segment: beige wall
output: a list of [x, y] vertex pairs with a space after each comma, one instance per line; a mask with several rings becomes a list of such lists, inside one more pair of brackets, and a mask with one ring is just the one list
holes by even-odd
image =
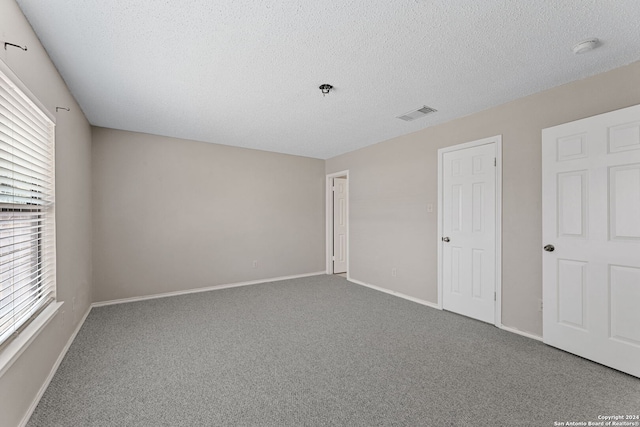
[[[350, 173], [350, 275], [354, 279], [435, 303], [437, 299], [437, 165], [437, 149], [500, 134], [503, 138], [503, 306], [502, 324], [538, 335], [542, 335], [542, 320], [537, 303], [542, 296], [541, 275], [541, 132], [544, 128], [640, 103], [640, 62], [517, 100], [501, 106], [330, 159], [326, 163], [326, 174], [348, 169]], [[434, 213], [427, 213], [427, 203], [434, 203]], [[392, 267], [398, 268], [397, 278], [390, 275]]]
[[[107, 129], [90, 126], [14, 1], [0, 0], [0, 40], [29, 46], [28, 52], [0, 48], [0, 57], [52, 113], [56, 106], [71, 107], [71, 112], [58, 112], [56, 130], [58, 299], [65, 302], [60, 312], [0, 379], [0, 424], [16, 426], [24, 417], [55, 362], [92, 301], [102, 301], [324, 270], [324, 174], [349, 169], [351, 198], [351, 276], [355, 279], [436, 303], [436, 213], [427, 213], [426, 204], [437, 202], [437, 149], [497, 134], [503, 134], [504, 178], [503, 189], [503, 324], [540, 335], [542, 330], [538, 302], [541, 295], [541, 189], [540, 130], [546, 127], [640, 103], [640, 63], [524, 98], [512, 103], [324, 161]], [[397, 277], [390, 276], [392, 267], [399, 269]]]
[[[300, 157], [103, 128], [93, 128], [94, 254], [94, 301], [103, 301], [291, 275], [324, 271], [324, 161]], [[252, 268], [253, 260], [258, 260], [258, 268]]]
[[[6, 50], [0, 47], [0, 57], [56, 118], [56, 203], [57, 229], [57, 280], [58, 300], [66, 302], [53, 320], [0, 379], [0, 424], [8, 426], [17, 425], [26, 413], [67, 341], [88, 309], [91, 299], [91, 140], [91, 132], [89, 124], [16, 4], [13, 0], [0, 0], [0, 40], [28, 46], [27, 53], [13, 47]], [[54, 113], [57, 105], [71, 108], [70, 112]], [[72, 301], [76, 299], [74, 312]]]

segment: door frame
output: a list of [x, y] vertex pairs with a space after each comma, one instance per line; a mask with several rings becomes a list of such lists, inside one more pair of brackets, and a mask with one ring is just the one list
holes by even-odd
[[494, 136], [473, 141], [442, 148], [438, 150], [438, 171], [437, 236], [438, 240], [437, 259], [438, 308], [443, 310], [443, 279], [442, 274], [443, 252], [443, 242], [441, 241], [443, 229], [443, 190], [444, 154], [447, 153], [489, 144], [495, 143], [496, 151], [496, 174], [495, 179], [496, 189], [496, 204], [495, 233], [496, 250], [495, 257], [495, 276], [496, 280], [495, 287], [496, 292], [494, 325], [498, 327], [502, 328], [502, 312], [501, 308], [502, 304], [502, 272], [501, 268], [502, 238], [502, 135]]
[[349, 170], [338, 172], [326, 175], [326, 200], [325, 204], [326, 208], [326, 274], [330, 275], [333, 274], [333, 227], [334, 223], [333, 218], [334, 211], [333, 194], [333, 178], [346, 177], [347, 180], [346, 185], [347, 190], [346, 207], [347, 226], [346, 227], [346, 242], [347, 264], [347, 279], [350, 280], [350, 263], [349, 240], [350, 242], [349, 231], [350, 222], [349, 215]]

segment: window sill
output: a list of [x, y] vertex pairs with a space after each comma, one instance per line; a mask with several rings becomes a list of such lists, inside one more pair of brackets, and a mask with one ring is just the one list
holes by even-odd
[[63, 302], [54, 301], [47, 306], [27, 327], [4, 348], [0, 352], [0, 376], [1, 378], [4, 374], [27, 348], [30, 344], [55, 316], [58, 311], [63, 304]]

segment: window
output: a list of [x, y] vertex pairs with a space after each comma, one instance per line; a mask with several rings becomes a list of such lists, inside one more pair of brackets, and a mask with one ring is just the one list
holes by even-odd
[[0, 70], [0, 345], [15, 335], [49, 303], [55, 300], [55, 228], [54, 203], [54, 124], [48, 117], [21, 89]]

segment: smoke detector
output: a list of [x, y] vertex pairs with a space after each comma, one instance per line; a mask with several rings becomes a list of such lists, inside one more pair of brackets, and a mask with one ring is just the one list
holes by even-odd
[[396, 117], [406, 121], [412, 121], [419, 118], [423, 117], [426, 115], [437, 112], [437, 110], [428, 106], [424, 106], [420, 108], [409, 112]]
[[596, 37], [591, 39], [585, 40], [578, 43], [572, 47], [572, 50], [574, 54], [580, 54], [585, 53], [594, 49], [599, 46], [599, 41]]

